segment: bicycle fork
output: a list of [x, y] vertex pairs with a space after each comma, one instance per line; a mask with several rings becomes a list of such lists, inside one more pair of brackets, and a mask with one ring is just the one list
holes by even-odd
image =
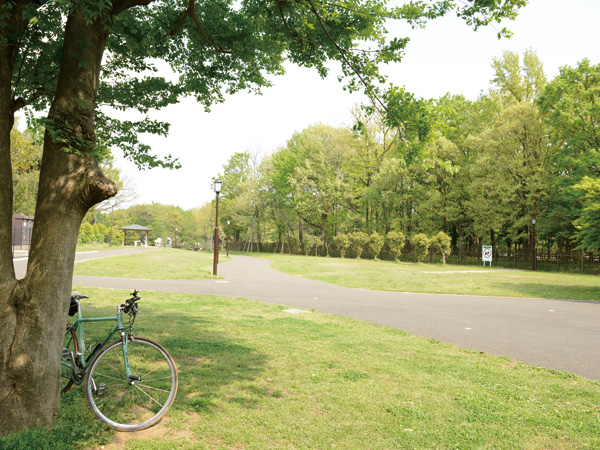
[[[128, 342], [134, 341], [134, 336], [132, 331], [128, 336], [121, 328], [120, 332], [122, 344], [123, 359], [123, 363], [128, 381], [128, 385], [134, 386], [137, 381], [141, 381], [141, 377], [132, 374], [129, 362], [128, 349]], [[105, 383], [101, 383], [97, 384], [93, 377], [90, 378], [92, 385], [92, 387], [98, 396], [103, 396], [106, 388]]]
[[141, 377], [132, 374], [131, 369], [129, 363], [128, 348], [127, 343], [130, 341], [134, 341], [133, 331], [132, 330], [128, 336], [122, 330], [121, 333], [123, 344], [123, 352], [124, 364], [127, 376], [129, 380], [129, 385], [134, 386], [137, 381], [141, 381]]

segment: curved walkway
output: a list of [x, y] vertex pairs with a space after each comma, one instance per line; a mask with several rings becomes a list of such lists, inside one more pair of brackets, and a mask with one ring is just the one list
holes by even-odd
[[[322, 282], [300, 278], [274, 270], [266, 259], [235, 255], [232, 261], [219, 265], [219, 274], [223, 276], [223, 280], [149, 280], [75, 276], [74, 284], [99, 287], [240, 297], [354, 318], [455, 344], [463, 348], [504, 356], [530, 364], [573, 373], [592, 379], [600, 379], [600, 303], [564, 300], [534, 299], [386, 292], [346, 288]], [[104, 251], [96, 256], [107, 256]], [[84, 258], [80, 253], [77, 259]]]

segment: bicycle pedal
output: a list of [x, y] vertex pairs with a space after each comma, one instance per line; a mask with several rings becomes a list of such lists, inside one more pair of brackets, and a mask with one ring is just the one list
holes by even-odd
[[98, 385], [97, 394], [98, 396], [102, 396], [104, 393], [106, 387], [105, 383], [101, 383]]

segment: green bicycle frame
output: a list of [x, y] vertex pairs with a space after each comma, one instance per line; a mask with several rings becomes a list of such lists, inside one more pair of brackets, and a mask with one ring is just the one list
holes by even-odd
[[[118, 331], [121, 337], [123, 345], [123, 357], [127, 378], [132, 376], [129, 364], [127, 346], [129, 340], [125, 333], [122, 321], [122, 307], [118, 305], [116, 316], [107, 317], [87, 318], [82, 318], [80, 300], [77, 300], [77, 312], [76, 316], [77, 320], [66, 329], [66, 334], [75, 329], [77, 337], [78, 351], [74, 358], [79, 358], [80, 366], [83, 375], [87, 370], [95, 354], [105, 346], [110, 340], [114, 333]], [[83, 337], [83, 324], [94, 322], [107, 322], [110, 321], [116, 321], [117, 323], [108, 334], [102, 344], [90, 350], [90, 353], [86, 359], [84, 352], [85, 350], [85, 345]], [[72, 365], [62, 360], [62, 364], [72, 370]]]

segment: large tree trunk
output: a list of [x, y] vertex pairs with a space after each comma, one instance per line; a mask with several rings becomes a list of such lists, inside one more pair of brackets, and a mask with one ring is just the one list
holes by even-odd
[[[80, 14], [75, 13], [68, 18], [65, 33], [65, 43], [56, 95], [49, 113], [51, 124], [46, 131], [33, 233], [26, 277], [20, 281], [14, 280], [14, 270], [3, 262], [0, 267], [2, 326], [0, 330], [0, 433], [50, 423], [59, 409], [60, 371], [60, 356], [71, 289], [74, 258], [77, 238], [81, 222], [88, 209], [96, 203], [116, 194], [116, 185], [103, 175], [91, 153], [95, 144], [94, 111], [102, 56], [110, 28], [105, 18], [87, 25]], [[57, 137], [65, 139], [82, 156], [64, 151], [65, 142], [58, 142]], [[2, 261], [6, 260], [6, 243], [2, 240]], [[6, 219], [2, 217], [2, 229], [4, 233]]]

